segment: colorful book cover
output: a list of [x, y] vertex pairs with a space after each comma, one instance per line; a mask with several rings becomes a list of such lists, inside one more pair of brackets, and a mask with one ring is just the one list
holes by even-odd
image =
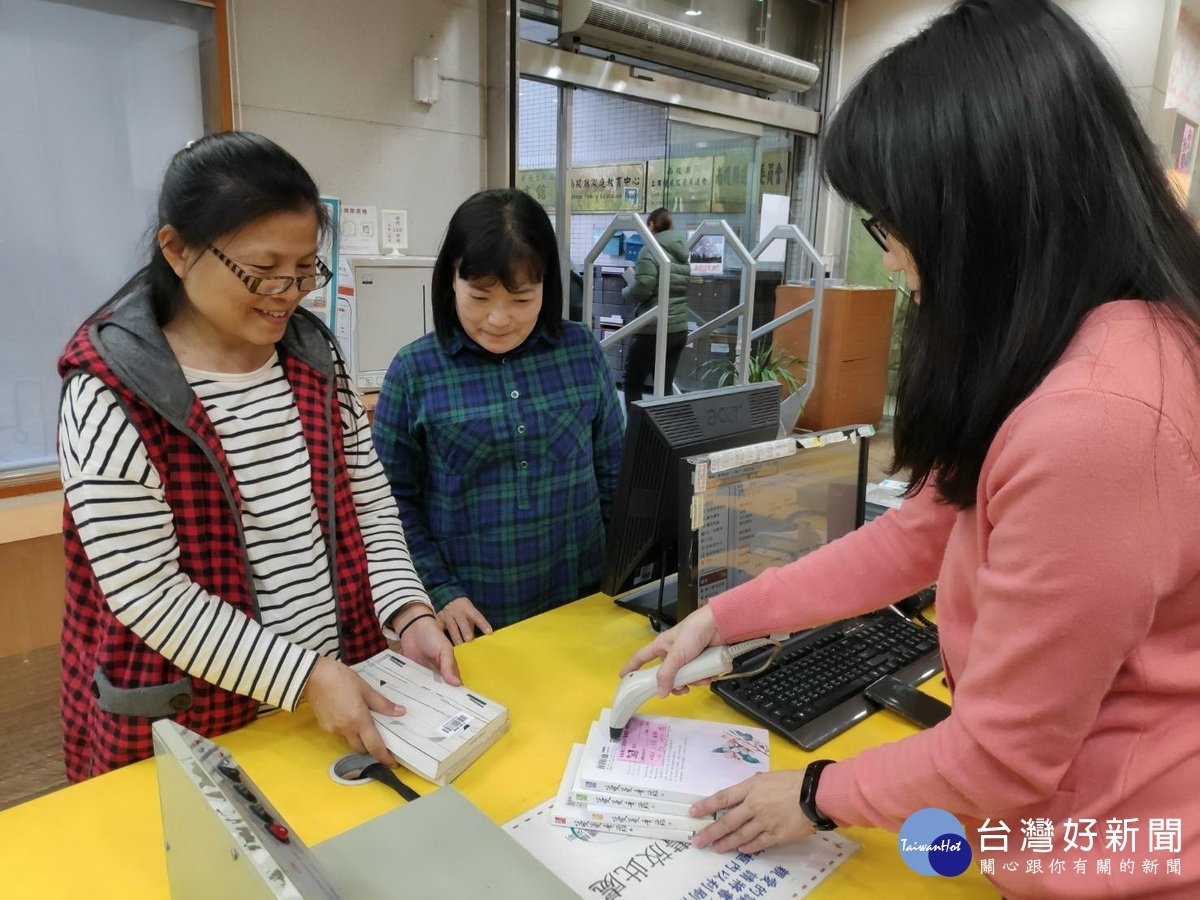
[[764, 729], [702, 720], [644, 715], [633, 716], [617, 741], [610, 740], [609, 712], [606, 708], [591, 729], [580, 763], [576, 789], [629, 795], [637, 797], [690, 804], [759, 773], [769, 771], [769, 734]]

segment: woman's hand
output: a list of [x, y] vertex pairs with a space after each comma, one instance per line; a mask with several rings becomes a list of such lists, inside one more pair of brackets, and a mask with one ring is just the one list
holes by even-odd
[[455, 646], [473, 639], [476, 628], [483, 635], [491, 634], [493, 629], [484, 616], [467, 597], [458, 597], [446, 605], [438, 615], [439, 622]]
[[[658, 696], [665, 697], [672, 693], [676, 673], [682, 666], [696, 658], [705, 648], [722, 645], [723, 641], [709, 607], [705, 606], [685, 618], [681, 623], [659, 635], [655, 640], [639, 649], [619, 673], [622, 677], [639, 668], [651, 659], [664, 658], [656, 678], [659, 686]], [[679, 689], [679, 693], [686, 692], [687, 687]]]
[[388, 751], [370, 714], [371, 710], [391, 717], [405, 714], [405, 709], [383, 697], [347, 666], [333, 658], [320, 657], [309, 676], [304, 692], [321, 728], [328, 733], [341, 735], [352, 749], [359, 753], [368, 753], [388, 767], [394, 767], [398, 764]]
[[700, 801], [691, 808], [692, 816], [704, 817], [724, 808], [725, 813], [693, 838], [694, 845], [699, 848], [710, 846], [721, 853], [736, 849], [740, 852], [751, 854], [775, 845], [795, 842], [815, 833], [815, 827], [798, 805], [804, 772], [796, 769], [757, 774], [746, 780]]
[[[432, 614], [428, 607], [421, 604], [417, 613], [409, 615], [405, 618], [413, 623], [401, 635], [400, 648], [403, 655], [432, 670], [437, 671], [446, 682], [457, 687], [462, 684], [452, 645], [443, 630], [438, 617]], [[404, 610], [396, 618], [402, 629], [405, 625]]]

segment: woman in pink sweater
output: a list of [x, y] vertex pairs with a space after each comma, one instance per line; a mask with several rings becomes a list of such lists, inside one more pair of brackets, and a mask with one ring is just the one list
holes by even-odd
[[[937, 580], [939, 632], [954, 712], [932, 729], [829, 765], [810, 766], [808, 813], [798, 803], [805, 772], [774, 771], [698, 803], [694, 815], [729, 809], [696, 843], [751, 852], [834, 824], [899, 829], [909, 815], [928, 806], [949, 811], [963, 823], [977, 863], [1007, 896], [1200, 896], [1200, 239], [1167, 188], [1158, 159], [1115, 72], [1085, 33], [1050, 0], [965, 0], [875, 64], [852, 91], [825, 133], [821, 163], [834, 189], [875, 217], [866, 223], [916, 298], [905, 324], [894, 438], [896, 470], [911, 472], [910, 497], [901, 508], [791, 565], [774, 569], [721, 596], [635, 654], [625, 671], [664, 656], [658, 682], [665, 697], [678, 668], [708, 646], [809, 627], [881, 607]], [[1007, 852], [997, 851], [1000, 823], [1007, 827]]]

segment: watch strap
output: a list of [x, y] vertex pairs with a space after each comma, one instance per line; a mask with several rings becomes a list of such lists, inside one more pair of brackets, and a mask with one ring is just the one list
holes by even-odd
[[812, 821], [817, 831], [828, 831], [837, 828], [836, 823], [819, 810], [815, 800], [821, 774], [824, 769], [836, 761], [829, 759], [822, 759], [814, 761], [807, 766], [802, 783], [799, 801], [800, 809]]

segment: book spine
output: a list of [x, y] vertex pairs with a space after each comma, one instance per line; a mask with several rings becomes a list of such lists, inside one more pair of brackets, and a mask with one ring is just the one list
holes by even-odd
[[601, 822], [594, 821], [578, 816], [565, 815], [557, 812], [552, 817], [553, 824], [563, 827], [635, 836], [654, 839], [675, 840], [689, 843], [696, 831], [673, 828]]
[[691, 804], [622, 794], [583, 790], [576, 790], [573, 795], [574, 800], [587, 805], [615, 808], [647, 813], [657, 813], [680, 816], [688, 816]]
[[587, 817], [589, 821], [618, 825], [673, 829], [695, 833], [713, 823], [716, 819], [642, 812], [593, 806], [589, 805], [587, 809]]
[[385, 745], [391, 754], [404, 766], [428, 781], [436, 784], [444, 774], [445, 761], [432, 758], [385, 727], [379, 729]]
[[622, 794], [642, 799], [653, 800], [660, 800], [690, 805], [704, 798], [707, 794], [641, 786], [627, 784], [601, 779], [582, 777], [580, 781], [580, 787], [586, 790], [608, 793]]

